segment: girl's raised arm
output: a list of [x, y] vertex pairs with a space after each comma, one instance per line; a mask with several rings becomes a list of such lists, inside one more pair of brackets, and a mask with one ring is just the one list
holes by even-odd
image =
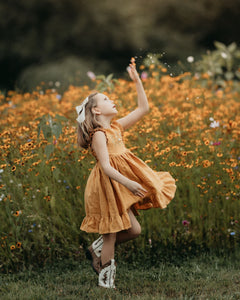
[[103, 170], [106, 175], [115, 180], [126, 187], [127, 188], [135, 195], [142, 197], [144, 197], [145, 193], [147, 192], [140, 184], [136, 182], [131, 180], [124, 176], [110, 165], [108, 152], [105, 134], [101, 131], [98, 131], [94, 133], [92, 141], [92, 147]]
[[138, 121], [145, 115], [148, 113], [149, 109], [148, 100], [146, 95], [140, 78], [135, 67], [135, 66], [134, 62], [132, 62], [127, 69], [131, 79], [135, 82], [137, 92], [138, 100], [138, 107], [133, 111], [126, 116], [122, 118], [117, 120], [122, 126], [125, 130], [126, 129], [133, 125]]

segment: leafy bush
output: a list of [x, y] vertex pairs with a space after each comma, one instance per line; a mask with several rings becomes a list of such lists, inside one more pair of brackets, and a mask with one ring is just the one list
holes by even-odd
[[214, 44], [216, 49], [212, 51], [208, 51], [207, 54], [203, 55], [201, 60], [196, 63], [196, 71], [203, 73], [208, 74], [210, 79], [219, 87], [226, 87], [228, 81], [240, 81], [240, 49], [238, 48], [236, 43], [232, 43], [228, 46], [215, 40]]

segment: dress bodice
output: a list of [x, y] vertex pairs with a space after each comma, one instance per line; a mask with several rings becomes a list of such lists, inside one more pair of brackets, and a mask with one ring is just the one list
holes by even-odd
[[[105, 134], [107, 141], [107, 146], [109, 155], [118, 155], [130, 150], [125, 147], [123, 135], [123, 129], [121, 125], [116, 121], [113, 121], [110, 128], [97, 128], [93, 131], [95, 132], [99, 130], [105, 133]], [[96, 156], [92, 148], [91, 149], [93, 154], [96, 158]]]

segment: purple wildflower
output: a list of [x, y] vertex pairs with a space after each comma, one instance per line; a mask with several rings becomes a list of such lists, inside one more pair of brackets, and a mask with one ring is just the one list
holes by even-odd
[[96, 78], [95, 72], [94, 74], [92, 71], [88, 71], [87, 74], [87, 75], [90, 79], [94, 81]]
[[187, 226], [191, 223], [189, 221], [185, 220], [183, 220], [182, 223], [183, 226]]
[[143, 80], [148, 78], [148, 73], [144, 71], [141, 73], [141, 79], [143, 79]]

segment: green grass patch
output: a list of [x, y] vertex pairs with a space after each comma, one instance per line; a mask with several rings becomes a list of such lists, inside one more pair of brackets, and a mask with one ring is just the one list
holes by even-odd
[[219, 256], [207, 253], [202, 253], [197, 256], [180, 258], [180, 256], [173, 257], [172, 260], [156, 260], [155, 263], [145, 263], [144, 258], [142, 261], [139, 259], [131, 263], [127, 263], [119, 257], [117, 264], [116, 290], [109, 290], [97, 287], [98, 277], [92, 270], [88, 261], [84, 260], [80, 262], [71, 260], [64, 260], [52, 265], [46, 266], [42, 269], [28, 270], [15, 274], [1, 275], [0, 298], [5, 300], [12, 299], [24, 300], [31, 299], [119, 299], [197, 299], [239, 299], [240, 295], [239, 287], [240, 281], [240, 251], [227, 255], [223, 255]]

